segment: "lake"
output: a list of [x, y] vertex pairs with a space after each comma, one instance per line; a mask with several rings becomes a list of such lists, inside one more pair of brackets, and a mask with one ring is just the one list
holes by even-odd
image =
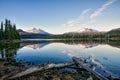
[[[104, 71], [106, 71], [107, 74], [110, 74], [115, 76], [120, 77], [120, 42], [112, 41], [77, 41], [52, 41], [46, 40], [48, 41], [42, 40], [38, 41], [40, 40], [35, 41], [31, 40], [33, 41], [23, 41], [20, 43], [12, 43], [10, 44], [6, 43], [5, 46], [1, 42], [0, 47], [0, 57], [1, 59], [9, 57], [15, 58], [16, 62], [24, 61], [26, 65], [27, 66], [39, 64], [50, 62], [51, 63], [63, 63], [72, 61], [72, 57], [74, 56], [80, 58], [78, 57], [82, 57], [90, 60], [88, 61], [91, 63], [97, 64], [96, 68], [94, 69], [100, 73], [105, 75]], [[88, 64], [89, 66], [89, 63]]]

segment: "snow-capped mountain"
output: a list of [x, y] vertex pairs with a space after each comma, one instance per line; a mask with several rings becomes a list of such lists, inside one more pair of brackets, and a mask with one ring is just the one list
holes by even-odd
[[28, 33], [22, 30], [23, 29], [19, 29], [17, 30], [20, 35], [28, 34]]
[[81, 29], [77, 31], [69, 32], [63, 34], [99, 34], [103, 33], [96, 30], [88, 28], [84, 28], [82, 29]]
[[34, 28], [30, 30], [28, 30], [25, 32], [36, 34], [50, 34], [40, 29]]
[[21, 29], [16, 30], [18, 31], [22, 39], [23, 38], [30, 38], [28, 39], [33, 38], [44, 38], [44, 37], [52, 35], [53, 34], [51, 34], [40, 29], [33, 28], [33, 29], [26, 31], [24, 31]]
[[82, 29], [77, 31], [79, 33], [97, 33], [98, 31], [93, 29], [85, 28]]

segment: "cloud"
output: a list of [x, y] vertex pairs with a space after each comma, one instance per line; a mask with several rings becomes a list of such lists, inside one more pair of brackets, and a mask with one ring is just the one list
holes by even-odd
[[81, 13], [81, 17], [83, 14], [83, 16], [88, 13], [91, 9], [90, 8], [85, 10]]
[[99, 16], [99, 14], [100, 16], [102, 12], [106, 9], [113, 3], [117, 0], [108, 0], [108, 2], [104, 4], [99, 8], [91, 14], [90, 19], [93, 19]]
[[95, 18], [101, 15], [102, 13], [103, 12], [112, 4], [116, 1], [118, 0], [108, 0], [108, 2], [104, 4], [99, 8], [94, 11], [92, 14], [91, 9], [91, 8], [86, 9], [79, 15], [81, 16], [79, 16], [75, 19], [73, 19], [66, 22], [68, 23], [64, 24], [64, 26], [73, 27], [86, 27], [87, 26], [88, 28], [87, 24], [88, 25], [95, 23]]
[[73, 54], [77, 52], [73, 50], [65, 50], [63, 51], [62, 52], [62, 53], [66, 53], [68, 55], [72, 57], [75, 55]]
[[85, 9], [80, 15], [80, 16], [75, 19], [71, 20], [68, 21], [65, 25], [69, 26], [70, 27], [78, 26], [78, 25], [82, 24], [85, 20], [86, 15], [90, 12], [91, 9], [89, 8], [90, 9]]

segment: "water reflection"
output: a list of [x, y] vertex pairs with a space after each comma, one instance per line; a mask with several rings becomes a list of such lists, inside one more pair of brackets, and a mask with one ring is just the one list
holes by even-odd
[[[72, 59], [70, 59], [74, 56], [79, 57], [89, 58], [90, 61], [88, 62], [91, 62], [95, 64], [100, 67], [97, 67], [96, 69], [97, 71], [101, 71], [98, 69], [103, 68], [101, 69], [106, 70], [107, 67], [107, 72], [112, 73], [118, 76], [120, 76], [120, 68], [119, 70], [120, 64], [120, 41], [76, 41], [72, 40], [72, 41], [61, 40], [59, 41], [25, 41], [13, 43], [0, 43], [0, 60], [8, 58], [12, 58], [15, 59], [16, 62], [22, 62], [26, 63], [27, 67], [29, 65], [39, 64], [49, 62], [56, 63], [60, 63], [72, 61]], [[93, 69], [95, 69], [94, 67]]]
[[0, 58], [7, 58], [12, 57], [16, 55], [17, 51], [20, 47], [20, 43], [18, 42], [14, 43], [12, 42], [10, 43], [0, 43]]
[[[79, 54], [80, 53], [76, 51], [80, 50], [80, 52], [84, 51], [84, 49], [90, 50], [89, 49], [89, 48], [92, 49], [95, 47], [96, 48], [98, 46], [100, 50], [101, 46], [100, 48], [99, 45], [102, 46], [100, 45], [105, 45], [107, 44], [111, 46], [115, 47], [119, 49], [120, 47], [120, 42], [118, 41], [111, 41], [107, 42], [103, 41], [88, 41], [90, 42], [86, 41], [68, 41], [64, 40], [62, 41], [24, 41], [20, 43], [21, 42], [9, 43], [0, 43], [0, 58], [14, 57], [17, 53], [18, 51], [22, 49], [22, 52], [25, 53], [24, 51], [26, 51], [26, 50], [31, 48], [32, 49], [37, 49], [39, 50], [44, 47], [51, 43], [62, 43], [60, 44], [64, 43], [66, 45], [67, 43], [68, 47], [67, 45], [66, 47], [67, 49], [62, 50], [61, 53], [68, 53], [68, 55], [71, 55], [77, 53]], [[71, 46], [71, 47], [75, 46], [77, 47], [73, 47], [77, 49], [73, 49], [69, 47], [68, 46]], [[108, 59], [107, 57], [103, 57], [104, 60], [108, 60]], [[55, 48], [53, 49], [56, 49], [56, 47], [53, 47], [56, 45], [52, 46], [54, 45], [50, 46]], [[94, 54], [91, 53], [92, 57]], [[60, 48], [63, 47], [62, 45]], [[105, 46], [108, 47], [110, 46]], [[89, 54], [88, 52], [87, 54]]]
[[40, 42], [36, 41], [38, 42], [34, 41], [30, 42], [32, 41], [28, 42], [23, 42], [21, 43], [21, 47], [25, 47], [23, 46], [34, 49], [39, 49], [51, 43], [48, 41], [38, 41]]
[[[8, 58], [8, 57], [15, 57], [15, 55], [18, 56], [16, 54], [19, 53], [19, 52], [21, 53], [22, 52], [23, 55], [25, 53], [25, 51], [27, 51], [28, 50], [28, 56], [30, 51], [29, 50], [30, 50], [30, 47], [31, 49], [35, 49], [36, 50], [37, 49], [37, 50], [40, 50], [42, 48], [48, 45], [48, 44], [51, 44], [51, 43], [60, 43], [63, 44], [64, 43], [66, 47], [66, 48], [63, 47], [63, 45], [59, 45], [62, 46], [60, 47], [62, 49], [61, 47], [63, 47], [64, 49], [62, 51], [60, 51], [60, 53], [67, 53], [69, 56], [78, 56], [83, 50], [85, 54], [85, 49], [89, 50], [89, 49], [93, 49], [95, 47], [96, 48], [96, 47], [99, 47], [99, 50], [102, 47], [101, 45], [106, 45], [106, 44], [116, 48], [115, 47], [119, 49], [120, 48], [120, 41], [108, 41], [108, 42], [105, 42], [105, 41], [74, 41], [73, 39], [72, 41], [66, 41], [66, 40], [63, 40], [63, 41], [35, 41], [33, 40], [33, 41], [22, 41], [21, 43], [20, 42], [15, 42], [15, 43], [12, 42], [12, 43], [0, 43], [0, 58]], [[108, 60], [108, 58], [106, 57], [105, 56], [103, 57], [104, 60]], [[53, 47], [53, 49], [55, 49], [58, 50], [56, 49], [57, 46], [56, 47], [54, 47], [55, 45], [50, 46]], [[95, 55], [93, 53], [90, 53], [91, 56]], [[101, 52], [102, 50], [100, 51], [100, 50], [98, 51], [98, 53]], [[46, 52], [48, 53], [48, 51], [46, 51], [44, 53], [46, 53]], [[52, 52], [55, 53], [55, 50]], [[49, 51], [50, 54], [51, 50]], [[101, 47], [99, 47], [99, 44]], [[109, 46], [106, 46], [106, 47], [109, 47]], [[105, 50], [108, 50], [109, 48]], [[75, 55], [75, 54], [78, 54], [78, 55]], [[68, 45], [67, 47], [66, 45]], [[50, 49], [49, 47], [48, 49]], [[55, 44], [58, 45], [58, 44]], [[73, 46], [74, 46], [74, 49]], [[97, 51], [97, 48], [96, 51]], [[33, 52], [30, 52], [33, 53]], [[89, 54], [89, 53], [86, 53]], [[77, 46], [75, 47], [75, 46]], [[20, 51], [22, 51], [20, 52]], [[71, 47], [70, 47], [71, 46]], [[112, 49], [112, 48], [111, 48]], [[29, 49], [29, 50], [28, 50]], [[20, 50], [20, 51], [19, 51]], [[96, 53], [96, 52], [95, 52]], [[73, 55], [74, 54], [74, 55]], [[81, 56], [81, 55], [80, 55]]]

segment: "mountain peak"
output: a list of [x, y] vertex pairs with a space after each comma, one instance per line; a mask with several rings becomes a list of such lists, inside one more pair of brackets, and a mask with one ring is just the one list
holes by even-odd
[[29, 33], [40, 34], [38, 33], [42, 34], [44, 34], [48, 33], [40, 29], [34, 28], [33, 27], [32, 29], [25, 31]]
[[19, 29], [17, 30], [20, 35], [26, 34], [28, 33], [22, 30], [23, 29]]
[[37, 30], [37, 28], [32, 28], [32, 30]]
[[99, 31], [92, 29], [88, 28], [84, 28], [82, 29], [77, 31], [77, 32], [82, 33], [95, 33]]

